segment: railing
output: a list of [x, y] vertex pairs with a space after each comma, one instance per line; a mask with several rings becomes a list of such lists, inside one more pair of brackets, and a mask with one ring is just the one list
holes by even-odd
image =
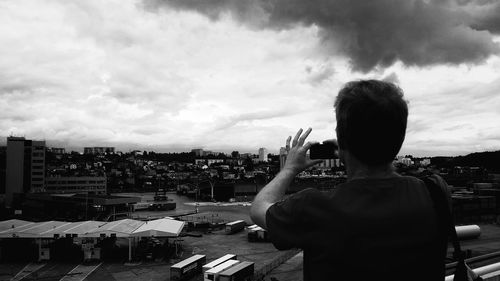
[[[481, 265], [480, 263], [488, 262], [490, 263], [498, 261], [500, 261], [500, 250], [496, 252], [490, 253], [466, 259], [465, 261], [469, 266], [475, 263], [479, 263], [477, 266]], [[450, 263], [446, 264], [446, 270], [449, 270], [455, 268], [457, 264], [457, 262], [452, 262], [454, 263]]]
[[[474, 272], [483, 278], [484, 281], [500, 281], [500, 262], [496, 263], [477, 268], [473, 269]], [[446, 276], [445, 281], [452, 281], [453, 279], [453, 275], [448, 275], [450, 276]]]

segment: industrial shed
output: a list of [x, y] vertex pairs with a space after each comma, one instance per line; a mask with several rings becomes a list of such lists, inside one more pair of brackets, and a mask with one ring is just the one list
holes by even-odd
[[146, 222], [142, 225], [133, 232], [130, 236], [137, 237], [177, 237], [180, 233], [185, 223], [183, 221], [179, 221], [165, 218], [161, 219]]
[[[115, 238], [128, 240], [129, 260], [132, 258], [132, 246], [137, 239], [141, 237], [177, 237], [183, 229], [185, 222], [164, 218], [146, 222], [130, 219], [126, 219], [110, 222], [92, 221], [70, 222], [58, 221], [32, 222], [14, 219], [0, 222], [0, 239], [4, 240], [1, 245], [8, 248], [6, 240], [15, 239], [11, 241], [20, 244], [31, 245], [31, 249], [35, 243], [38, 250], [39, 260], [46, 259], [50, 259], [50, 254], [49, 244], [58, 242], [60, 238], [67, 238], [65, 241], [73, 246], [77, 245], [85, 258], [100, 258], [100, 254], [93, 256], [101, 251], [95, 244], [100, 240], [107, 238]], [[0, 258], [3, 249], [0, 248]]]

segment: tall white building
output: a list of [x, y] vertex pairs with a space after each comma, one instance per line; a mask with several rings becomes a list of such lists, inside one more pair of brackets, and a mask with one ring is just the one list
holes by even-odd
[[268, 153], [266, 148], [260, 148], [258, 152], [259, 157], [259, 161], [262, 162], [267, 162], [268, 160]]
[[326, 159], [322, 162], [316, 165], [317, 168], [324, 169], [329, 169], [337, 167], [340, 167], [341, 165], [340, 159], [336, 158], [338, 159]]
[[6, 186], [5, 203], [7, 207], [11, 207], [13, 197], [15, 193], [42, 192], [44, 191], [45, 178], [45, 141], [39, 141], [27, 140], [23, 137], [14, 137], [12, 136], [7, 138], [6, 174]]
[[281, 147], [280, 150], [279, 154], [280, 164], [280, 170], [283, 169], [284, 166], [286, 161], [287, 156], [287, 152], [285, 147]]

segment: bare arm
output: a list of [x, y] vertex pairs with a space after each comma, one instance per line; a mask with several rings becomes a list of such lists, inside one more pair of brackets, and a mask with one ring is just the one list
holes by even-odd
[[322, 160], [311, 160], [306, 157], [306, 153], [309, 149], [312, 143], [308, 142], [304, 144], [305, 140], [308, 136], [312, 129], [310, 127], [301, 137], [302, 129], [298, 131], [292, 143], [292, 147], [290, 149], [290, 143], [291, 137], [288, 137], [286, 143], [286, 147], [288, 154], [284, 168], [276, 175], [274, 179], [265, 186], [256, 196], [251, 208], [250, 213], [252, 220], [258, 225], [266, 229], [267, 229], [266, 218], [266, 212], [273, 204], [281, 200], [296, 175], [305, 169], [311, 166], [322, 162]]

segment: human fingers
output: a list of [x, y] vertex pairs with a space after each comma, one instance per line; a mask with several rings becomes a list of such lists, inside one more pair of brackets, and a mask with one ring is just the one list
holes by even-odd
[[311, 166], [319, 164], [325, 161], [322, 159], [316, 159], [314, 160], [310, 160], [310, 163], [312, 163]]
[[301, 127], [295, 136], [292, 143], [292, 147], [295, 147], [297, 145], [298, 141], [299, 138], [302, 133], [303, 129]]
[[308, 136], [312, 130], [312, 128], [308, 128], [306, 132], [299, 138], [298, 144], [299, 146], [303, 145], [305, 140]]
[[303, 147], [305, 150], [305, 151], [309, 150], [311, 146], [318, 143], [319, 142], [308, 142], [304, 144]]
[[290, 146], [291, 136], [289, 136], [286, 141], [286, 148], [285, 146], [286, 151], [289, 151], [290, 150]]
[[325, 161], [321, 159], [313, 159], [315, 160], [308, 159], [306, 163], [306, 166], [309, 167], [319, 164]]

